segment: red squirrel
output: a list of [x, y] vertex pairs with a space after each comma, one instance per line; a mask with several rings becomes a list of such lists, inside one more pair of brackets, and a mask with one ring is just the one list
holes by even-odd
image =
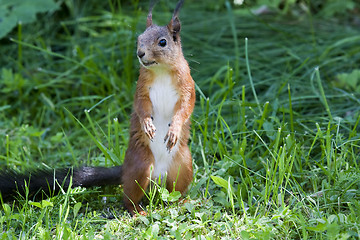
[[123, 165], [110, 168], [98, 167], [84, 167], [76, 169], [63, 169], [50, 172], [44, 171], [21, 175], [3, 171], [0, 175], [0, 189], [3, 199], [8, 199], [16, 190], [22, 194], [25, 194], [25, 181], [30, 193], [55, 191], [59, 191], [60, 187], [67, 189], [72, 175], [72, 187], [81, 186], [85, 187], [118, 184], [123, 184], [125, 206], [133, 216], [138, 211], [141, 215], [146, 213], [138, 206], [151, 180], [161, 179], [166, 182], [166, 187], [170, 192], [174, 190], [179, 191], [183, 194], [187, 189], [193, 178], [192, 159], [188, 144], [190, 132], [190, 117], [193, 111], [195, 102], [195, 91], [194, 82], [190, 74], [190, 69], [183, 55], [180, 36], [181, 25], [178, 14], [184, 0], [180, 0], [177, 4], [170, 22], [165, 26], [158, 26], [152, 23], [152, 9], [155, 4], [151, 4], [147, 18], [146, 30], [138, 37], [137, 54], [140, 64], [140, 72], [134, 99], [134, 110], [131, 116], [130, 137]]
[[143, 189], [148, 187], [151, 179], [166, 178], [166, 187], [171, 193], [175, 185], [175, 190], [184, 193], [191, 182], [193, 177], [192, 158], [188, 145], [190, 122], [190, 117], [193, 111], [195, 102], [195, 87], [188, 64], [183, 55], [180, 34], [181, 25], [178, 16], [179, 11], [184, 1], [180, 0], [177, 5], [171, 20], [167, 26], [156, 26], [152, 20], [152, 5], [147, 18], [146, 30], [138, 37], [137, 48], [137, 56], [141, 66], [134, 99], [134, 111], [131, 117], [130, 139], [123, 166], [122, 180], [124, 189], [126, 207], [132, 214], [136, 211], [143, 213], [139, 207], [139, 202], [143, 196]]

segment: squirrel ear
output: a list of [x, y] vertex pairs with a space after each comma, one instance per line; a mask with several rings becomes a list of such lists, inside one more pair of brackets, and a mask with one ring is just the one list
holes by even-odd
[[176, 42], [178, 40], [180, 32], [181, 26], [180, 20], [179, 20], [178, 16], [180, 9], [184, 2], [184, 0], [179, 0], [175, 8], [172, 19], [168, 25], [168, 28], [172, 34], [173, 38], [173, 40]]
[[152, 12], [149, 12], [148, 16], [147, 17], [146, 28], [150, 27], [152, 24]]
[[154, 5], [158, 2], [154, 0], [150, 0], [149, 12], [148, 13], [146, 26], [147, 28], [151, 26], [152, 24], [152, 12]]
[[173, 37], [174, 42], [176, 42], [178, 40], [180, 33], [181, 28], [181, 24], [179, 19], [180, 18], [176, 17], [172, 19], [168, 25], [168, 28], [171, 33]]

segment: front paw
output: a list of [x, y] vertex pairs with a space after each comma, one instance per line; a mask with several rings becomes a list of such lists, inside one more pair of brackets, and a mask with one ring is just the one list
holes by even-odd
[[[170, 153], [171, 151], [178, 141], [180, 137], [181, 132], [181, 128], [175, 127], [172, 125], [171, 125], [164, 139], [164, 141], [166, 144], [167, 149]], [[167, 144], [166, 142], [167, 140]]]
[[153, 123], [152, 118], [148, 117], [144, 119], [142, 124], [143, 130], [147, 136], [148, 136], [151, 141], [155, 136], [156, 129]]

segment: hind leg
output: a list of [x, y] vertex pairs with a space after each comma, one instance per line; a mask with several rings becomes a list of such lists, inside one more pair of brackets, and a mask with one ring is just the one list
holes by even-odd
[[124, 195], [124, 202], [125, 206], [132, 215], [136, 214], [138, 212], [143, 215], [147, 214], [140, 208], [139, 203], [143, 196], [144, 192], [147, 188], [149, 184], [150, 170], [154, 162], [153, 157], [151, 151], [148, 147], [144, 146], [139, 146], [135, 148], [130, 148], [127, 150], [123, 166], [123, 174], [122, 178]]
[[175, 156], [173, 161], [174, 163], [171, 168], [168, 172], [166, 183], [167, 188], [169, 192], [172, 192], [175, 184], [175, 190], [180, 191], [182, 195], [183, 194], [185, 193], [193, 178], [192, 158], [191, 155], [189, 148], [187, 145], [181, 145], [183, 146], [179, 146], [179, 148]]

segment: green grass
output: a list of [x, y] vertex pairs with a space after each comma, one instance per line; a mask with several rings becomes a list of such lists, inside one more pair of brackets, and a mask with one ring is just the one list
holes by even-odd
[[[227, 239], [357, 239], [360, 234], [360, 174], [358, 165], [360, 157], [360, 95], [357, 91], [360, 81], [339, 83], [339, 74], [343, 77], [360, 68], [360, 32], [357, 25], [307, 16], [297, 18], [265, 16], [260, 17], [241, 14], [230, 6], [219, 12], [204, 10], [202, 3], [185, 4], [181, 12], [183, 49], [191, 67], [197, 90], [197, 104], [193, 115], [190, 146], [194, 160], [194, 180], [186, 197], [187, 203], [179, 203], [177, 193], [169, 193], [155, 185], [144, 201], [150, 214], [146, 217], [131, 218], [122, 206], [122, 189], [117, 187], [94, 188], [90, 189], [76, 188], [37, 203], [19, 195], [18, 201], [3, 203], [0, 213], [0, 236], [5, 239], [55, 238], [60, 239], [126, 238]], [[113, 5], [107, 2], [71, 5], [69, 0], [67, 8], [50, 16], [43, 16], [30, 27], [23, 26], [1, 41], [0, 58], [0, 167], [21, 171], [38, 168], [56, 168], [81, 165], [110, 166], [121, 164], [127, 147], [129, 120], [139, 66], [135, 57], [136, 37], [145, 27], [146, 6], [133, 1], [131, 5]], [[164, 25], [170, 18], [172, 5], [165, 2], [155, 8], [154, 20]]]

